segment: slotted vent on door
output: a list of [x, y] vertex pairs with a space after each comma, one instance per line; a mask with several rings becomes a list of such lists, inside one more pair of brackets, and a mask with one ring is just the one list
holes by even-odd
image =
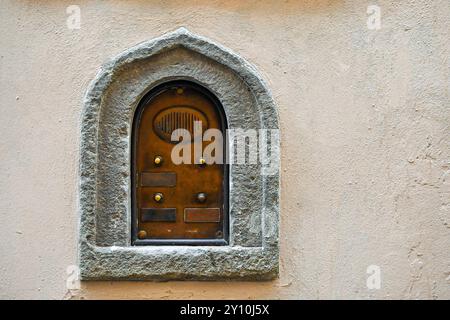
[[173, 106], [163, 110], [156, 115], [153, 121], [154, 130], [160, 138], [167, 142], [171, 142], [171, 136], [173, 132], [178, 129], [184, 129], [190, 132], [192, 138], [194, 134], [194, 121], [201, 121], [202, 130], [205, 131], [208, 127], [208, 119], [202, 112], [195, 108], [190, 106]]

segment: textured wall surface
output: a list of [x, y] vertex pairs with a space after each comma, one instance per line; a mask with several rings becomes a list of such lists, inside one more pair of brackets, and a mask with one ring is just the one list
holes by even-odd
[[[406, 298], [450, 299], [450, 126], [449, 72], [450, 1], [341, 1], [337, 0], [259, 1], [137, 1], [0, 1], [0, 168], [0, 298], [164, 298]], [[67, 267], [77, 263], [77, 184], [82, 98], [89, 82], [107, 59], [138, 43], [176, 29], [181, 26], [207, 37], [235, 51], [257, 67], [269, 85], [279, 110], [282, 131], [281, 240], [280, 279], [268, 282], [86, 282], [77, 290], [67, 290]], [[70, 30], [67, 26], [66, 6], [77, 3], [81, 10], [81, 29]], [[381, 9], [381, 30], [370, 30], [367, 26], [367, 7], [376, 3]], [[381, 289], [367, 289], [367, 268], [375, 264], [381, 269]]]

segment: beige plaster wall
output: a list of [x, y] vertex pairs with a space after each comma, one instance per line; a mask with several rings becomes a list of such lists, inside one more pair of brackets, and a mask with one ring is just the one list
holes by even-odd
[[[214, 298], [218, 299], [239, 298], [405, 298], [450, 299], [450, 124], [449, 73], [450, 1], [361, 1], [318, 0], [264, 1], [10, 1], [0, 1], [0, 298], [86, 298]], [[181, 26], [218, 42], [240, 54], [257, 67], [269, 84], [278, 106], [282, 130], [281, 274], [278, 281], [258, 283], [246, 282], [98, 282], [82, 283], [80, 290], [66, 290], [66, 268], [77, 263], [77, 178], [81, 100], [88, 84], [104, 61], [131, 46], [175, 29]], [[81, 9], [81, 30], [70, 30], [66, 24], [66, 6], [77, 3]], [[369, 30], [366, 23], [369, 4], [378, 4], [382, 11], [381, 30]], [[379, 265], [381, 272], [381, 289], [369, 290], [366, 285], [368, 265]]]

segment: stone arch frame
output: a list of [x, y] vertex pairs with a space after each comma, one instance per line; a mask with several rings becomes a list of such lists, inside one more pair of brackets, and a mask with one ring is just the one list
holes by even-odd
[[229, 128], [242, 129], [279, 129], [277, 109], [268, 88], [253, 66], [231, 51], [205, 38], [193, 34], [182, 27], [175, 31], [128, 49], [104, 65], [90, 85], [85, 96], [81, 128], [79, 204], [80, 215], [79, 248], [80, 275], [83, 280], [210, 280], [231, 279], [268, 280], [278, 276], [279, 253], [278, 240], [279, 210], [279, 138], [271, 142], [272, 166], [276, 171], [269, 175], [263, 165], [230, 165], [229, 177], [230, 181], [229, 196], [230, 227], [229, 246], [131, 246], [131, 213], [130, 158], [132, 124], [134, 113], [140, 100], [155, 86], [171, 80], [186, 80], [198, 83], [215, 94], [224, 108]]

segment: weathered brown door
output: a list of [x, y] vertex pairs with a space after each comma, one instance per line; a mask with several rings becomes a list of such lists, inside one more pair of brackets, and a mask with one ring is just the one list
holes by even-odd
[[[133, 128], [132, 177], [133, 189], [133, 218], [132, 239], [134, 245], [156, 244], [223, 245], [227, 244], [228, 230], [228, 209], [227, 205], [228, 171], [224, 158], [222, 163], [206, 164], [202, 155], [196, 158], [193, 145], [194, 121], [200, 121], [203, 132], [208, 129], [218, 129], [225, 133], [226, 124], [221, 105], [210, 92], [196, 84], [184, 81], [178, 81], [165, 84], [151, 91], [142, 101], [136, 112]], [[172, 150], [178, 142], [171, 141], [172, 131], [185, 128], [193, 140], [183, 142], [192, 144], [190, 164], [175, 164], [172, 160]], [[200, 142], [202, 149], [211, 142]], [[223, 157], [227, 154], [224, 148]]]

